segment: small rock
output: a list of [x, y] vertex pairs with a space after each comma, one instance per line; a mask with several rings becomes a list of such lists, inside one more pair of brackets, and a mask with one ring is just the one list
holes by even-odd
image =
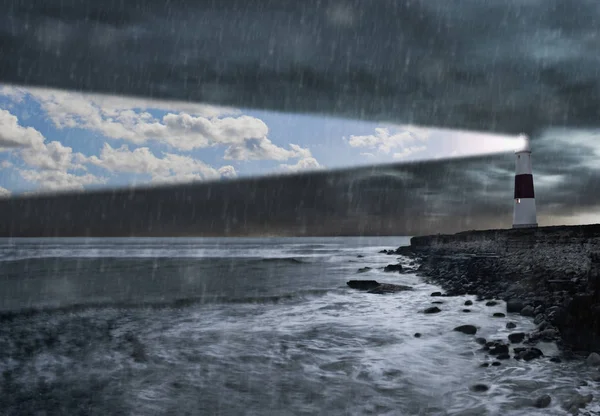
[[508, 329], [512, 329], [516, 328], [517, 325], [516, 324], [512, 322], [508, 322], [506, 325], [507, 330]]
[[515, 358], [518, 359], [522, 359], [526, 361], [530, 361], [537, 358], [542, 357], [543, 355], [542, 351], [536, 348], [530, 347], [532, 348], [515, 348], [515, 354], [516, 352]]
[[593, 400], [593, 395], [591, 394], [584, 396], [578, 393], [575, 393], [570, 400], [565, 403], [565, 408], [573, 414], [577, 414], [578, 409], [583, 408], [589, 403]]
[[470, 335], [475, 335], [477, 331], [477, 329], [475, 326], [471, 325], [462, 325], [455, 328], [454, 327], [454, 331], [455, 331]]
[[509, 353], [509, 349], [508, 345], [502, 344], [495, 344], [492, 348], [491, 346], [489, 351], [490, 355], [493, 355], [507, 354]]
[[471, 387], [470, 389], [475, 392], [484, 392], [489, 390], [489, 386], [488, 386], [484, 384], [476, 384], [472, 386]]
[[593, 352], [587, 357], [586, 362], [586, 364], [589, 366], [600, 366], [600, 355], [597, 353]]
[[419, 333], [415, 333], [414, 336], [416, 338], [420, 338], [421, 336], [421, 334]]
[[364, 268], [359, 268], [357, 271], [357, 273], [363, 273], [367, 272], [371, 270], [371, 267], [362, 267]]
[[433, 297], [437, 297], [442, 296], [442, 292], [438, 292], [440, 291], [431, 293], [432, 298]]
[[510, 359], [510, 354], [506, 353], [502, 353], [496, 356], [497, 359], [502, 360]]
[[556, 363], [560, 363], [563, 361], [558, 357], [552, 357], [551, 356], [550, 361]]
[[527, 304], [520, 312], [520, 313], [522, 316], [526, 316], [530, 317], [534, 316], [534, 309], [532, 306], [528, 305]]
[[523, 341], [525, 337], [525, 334], [521, 332], [522, 333], [513, 333], [508, 335], [508, 338], [511, 343], [519, 343]]
[[496, 306], [498, 303], [495, 301], [487, 301], [485, 305], [490, 307], [492, 306]]
[[464, 309], [463, 308], [462, 312], [468, 313], [472, 311], [469, 309]]
[[545, 320], [545, 316], [543, 314], [539, 314], [535, 316], [534, 320], [534, 324], [538, 325], [544, 321]]
[[493, 314], [493, 317], [498, 317], [502, 318], [507, 316], [505, 314], [500, 312], [497, 312]]
[[486, 368], [489, 367], [489, 363], [485, 362], [487, 363], [483, 363], [479, 366]]
[[434, 304], [442, 304], [445, 302], [441, 301], [434, 301], [430, 303]]
[[467, 300], [467, 302], [466, 300], [464, 304], [465, 306], [469, 306], [473, 305], [473, 302], [471, 300]]
[[440, 310], [439, 308], [434, 306], [435, 307], [430, 307], [425, 309], [424, 312], [426, 314], [433, 314], [441, 312], [441, 308]]
[[508, 313], [519, 313], [525, 306], [524, 302], [520, 300], [514, 299], [509, 299], [506, 304]]
[[549, 406], [551, 402], [551, 397], [548, 395], [543, 395], [539, 397], [534, 401], [534, 407], [539, 408], [545, 408]]
[[476, 342], [481, 345], [485, 345], [487, 342], [485, 338], [479, 337], [475, 339]]
[[384, 272], [398, 272], [402, 271], [402, 265], [400, 264], [390, 264], [386, 266], [385, 265]]
[[495, 367], [500, 366], [501, 366], [501, 362], [497, 361], [493, 361], [495, 362], [492, 362], [492, 366], [497, 366]]

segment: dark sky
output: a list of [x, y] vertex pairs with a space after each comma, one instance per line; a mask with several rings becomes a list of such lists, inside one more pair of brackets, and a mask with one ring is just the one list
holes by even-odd
[[[453, 232], [472, 229], [510, 228], [512, 224], [514, 169], [514, 154], [502, 154], [475, 158], [440, 160], [409, 164], [223, 181], [148, 189], [104, 191], [55, 196], [30, 196], [0, 201], [0, 235], [234, 235], [411, 235]], [[577, 222], [597, 222], [600, 203], [600, 168], [589, 138], [583, 134], [578, 145], [571, 143], [558, 131], [543, 134], [544, 140], [538, 140], [533, 159], [538, 221], [542, 225], [557, 225], [569, 220]]]
[[600, 106], [600, 41], [600, 3], [596, 0], [303, 0], [202, 0], [196, 1], [166, 0], [0, 0], [0, 82], [41, 85], [59, 88], [195, 100], [238, 107], [321, 113], [360, 119], [534, 135], [548, 126], [590, 127], [598, 125]]
[[[531, 135], [539, 222], [543, 225], [558, 224], [575, 214], [595, 221], [600, 203], [600, 169], [597, 127], [600, 122], [600, 1], [514, 0], [501, 1], [455, 0], [368, 1], [286, 0], [152, 1], [0, 0], [0, 82], [190, 100], [238, 107], [327, 114], [360, 119]], [[162, 233], [419, 234], [478, 228], [511, 227], [514, 154], [462, 160], [458, 159], [345, 171], [181, 186], [157, 190], [8, 200], [0, 203], [1, 233], [32, 234], [79, 234], [88, 229], [94, 234]]]

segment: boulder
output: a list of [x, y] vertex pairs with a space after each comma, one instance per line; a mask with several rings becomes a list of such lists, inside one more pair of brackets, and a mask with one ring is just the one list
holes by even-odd
[[433, 314], [441, 312], [441, 308], [440, 310], [439, 308], [434, 306], [435, 307], [430, 307], [425, 309], [423, 312], [426, 314]]
[[412, 287], [409, 286], [390, 284], [383, 283], [378, 286], [368, 291], [368, 293], [378, 294], [395, 293], [399, 292], [404, 291], [412, 290]]
[[462, 325], [455, 328], [454, 327], [454, 331], [455, 331], [470, 335], [475, 335], [477, 332], [477, 328], [473, 325]]
[[471, 300], [467, 300], [467, 302], [466, 300], [464, 304], [465, 306], [469, 306], [473, 305], [473, 302]]
[[521, 332], [519, 333], [513, 333], [508, 335], [508, 338], [511, 343], [520, 343], [524, 340], [525, 336], [525, 334]]
[[508, 322], [506, 325], [507, 330], [508, 329], [512, 329], [516, 328], [517, 325], [516, 324], [512, 322]]
[[506, 301], [507, 312], [510, 313], [520, 313], [522, 309], [526, 306], [523, 301], [516, 299], [510, 299]]
[[535, 399], [533, 405], [537, 408], [546, 408], [550, 405], [551, 401], [551, 397], [550, 396], [546, 394], [539, 397]]
[[384, 272], [401, 272], [402, 270], [402, 265], [400, 264], [390, 264], [386, 266], [385, 265]]
[[595, 366], [593, 367], [600, 366], [600, 355], [597, 353], [593, 352], [587, 357], [586, 362], [586, 364], [589, 366]]
[[361, 290], [370, 290], [375, 288], [379, 286], [381, 284], [380, 283], [374, 280], [351, 280], [347, 282], [347, 284], [350, 288]]
[[522, 316], [533, 317], [534, 315], [534, 308], [530, 305], [526, 305], [520, 312], [520, 313]]

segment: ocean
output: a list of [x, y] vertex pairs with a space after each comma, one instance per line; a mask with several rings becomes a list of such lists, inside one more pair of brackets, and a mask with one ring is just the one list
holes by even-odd
[[[532, 320], [519, 316], [492, 318], [493, 312], [505, 312], [504, 303], [489, 307], [469, 296], [436, 298], [429, 295], [440, 288], [426, 283], [414, 273], [384, 273], [383, 266], [400, 262], [407, 268], [416, 267], [406, 257], [382, 254], [380, 250], [409, 244], [409, 237], [358, 238], [244, 238], [0, 239], [0, 370], [1, 374], [0, 415], [478, 415], [567, 415], [560, 405], [575, 393], [595, 395], [594, 371], [579, 361], [550, 362], [548, 358], [559, 353], [554, 344], [539, 344], [546, 357], [528, 362], [505, 359], [500, 366], [481, 367], [495, 360], [484, 353], [474, 337], [451, 330], [458, 325], [473, 324], [479, 328], [477, 337], [505, 340], [509, 332], [534, 330]], [[345, 283], [351, 279], [369, 279], [412, 286], [415, 290], [380, 296], [351, 289]], [[552, 396], [550, 408], [533, 408], [530, 401], [544, 394]], [[441, 313], [430, 315], [420, 312], [438, 300]], [[470, 386], [483, 383], [490, 389], [479, 393]], [[593, 414], [599, 409], [594, 402], [586, 408]], [[464, 313], [464, 302], [470, 299], [474, 304]], [[508, 321], [516, 323], [517, 329], [505, 329]], [[372, 270], [358, 273], [365, 266]]]

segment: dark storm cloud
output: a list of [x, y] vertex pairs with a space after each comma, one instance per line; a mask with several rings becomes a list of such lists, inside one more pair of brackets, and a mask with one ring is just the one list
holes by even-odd
[[596, 126], [599, 119], [600, 3], [595, 0], [513, 0], [505, 1], [453, 0], [372, 1], [362, 0], [280, 0], [160, 1], [0, 0], [0, 81], [120, 94], [185, 99], [233, 106], [320, 113], [386, 121], [479, 130], [536, 134], [547, 126]]
[[[510, 153], [490, 156], [432, 161], [323, 172], [318, 172], [146, 189], [117, 190], [53, 196], [29, 196], [0, 201], [0, 235], [26, 236], [43, 235], [94, 235], [98, 236], [145, 235], [411, 235], [458, 231], [469, 229], [509, 228], [512, 224], [514, 171], [515, 156]], [[534, 149], [533, 162], [539, 220], [542, 225], [552, 225], [555, 217], [600, 210], [600, 166], [593, 165], [596, 150], [590, 145], [592, 132], [571, 133], [562, 131], [554, 131], [543, 134]]]

